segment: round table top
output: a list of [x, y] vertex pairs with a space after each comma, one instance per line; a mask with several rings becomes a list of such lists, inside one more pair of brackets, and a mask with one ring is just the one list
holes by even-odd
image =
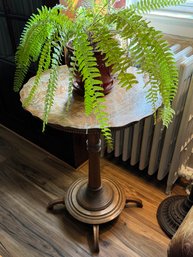
[[[109, 127], [113, 128], [125, 126], [126, 125], [138, 121], [147, 116], [151, 115], [153, 112], [152, 105], [147, 102], [146, 98], [148, 87], [148, 85], [144, 87], [146, 78], [141, 74], [137, 74], [137, 69], [133, 67], [129, 70], [137, 76], [138, 83], [128, 90], [119, 86], [117, 81], [114, 81], [114, 86], [111, 92], [105, 96], [106, 104], [106, 108], [109, 118]], [[79, 129], [95, 129], [100, 127], [94, 115], [86, 116], [84, 110], [84, 98], [74, 93], [68, 110], [69, 111], [65, 112], [65, 104], [67, 103], [68, 95], [69, 72], [67, 67], [64, 65], [59, 67], [59, 74], [54, 103], [49, 114], [48, 123], [60, 126], [64, 128], [67, 127]], [[48, 70], [42, 74], [40, 82], [35, 95], [33, 99], [26, 109], [35, 116], [42, 119], [44, 110], [44, 100], [48, 84], [50, 71]], [[20, 98], [22, 103], [26, 99], [34, 83], [35, 77], [32, 77], [23, 87], [20, 93]], [[160, 96], [156, 104], [157, 109], [162, 103]]]

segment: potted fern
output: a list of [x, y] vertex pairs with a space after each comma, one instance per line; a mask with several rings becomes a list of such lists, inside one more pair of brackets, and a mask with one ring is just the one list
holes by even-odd
[[[23, 84], [25, 76], [32, 62], [38, 61], [38, 67], [35, 81], [30, 93], [25, 102], [24, 107], [29, 104], [32, 99], [35, 95], [40, 79], [41, 75], [45, 70], [50, 69], [50, 77], [45, 100], [45, 108], [43, 122], [43, 131], [47, 123], [49, 112], [51, 108], [57, 83], [58, 67], [61, 63], [61, 58], [64, 54], [64, 50], [69, 41], [72, 42], [70, 46], [73, 50], [73, 54], [71, 54], [69, 64], [69, 70], [72, 78], [71, 81], [78, 75], [84, 83], [84, 92], [85, 112], [87, 115], [94, 113], [99, 123], [107, 142], [111, 143], [111, 133], [108, 127], [108, 116], [105, 110], [105, 93], [102, 84], [101, 73], [97, 63], [97, 59], [94, 52], [99, 52], [105, 64], [105, 67], [110, 67], [112, 73], [119, 81], [119, 85], [127, 90], [133, 86], [136, 82], [136, 78], [132, 73], [128, 73], [129, 66], [138, 66], [141, 73], [148, 73], [151, 86], [146, 100], [151, 102], [153, 109], [159, 93], [161, 95], [163, 104], [160, 113], [163, 123], [167, 126], [171, 120], [174, 112], [171, 107], [171, 103], [177, 90], [178, 74], [173, 56], [169, 49], [167, 42], [163, 38], [161, 32], [155, 30], [142, 16], [144, 14], [152, 10], [172, 5], [177, 5], [187, 1], [181, 0], [149, 0], [147, 1], [141, 0], [125, 9], [114, 10], [113, 5], [114, 1], [102, 0], [100, 4], [93, 1], [86, 1], [91, 4], [83, 7], [74, 8], [72, 0], [66, 0], [67, 6], [57, 5], [52, 8], [42, 7], [37, 14], [33, 14], [25, 26], [16, 54], [16, 69], [14, 85], [14, 90], [19, 91]], [[123, 42], [129, 40], [129, 45], [120, 44], [120, 38]], [[66, 10], [72, 14], [70, 18], [67, 14]], [[72, 83], [69, 83], [69, 91], [71, 91]]]

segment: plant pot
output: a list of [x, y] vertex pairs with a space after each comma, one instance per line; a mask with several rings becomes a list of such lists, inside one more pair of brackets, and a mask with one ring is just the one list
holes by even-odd
[[[112, 90], [113, 86], [113, 78], [111, 74], [112, 68], [111, 66], [107, 67], [105, 64], [104, 59], [105, 55], [100, 52], [96, 51], [94, 51], [94, 56], [96, 57], [97, 61], [97, 68], [99, 69], [101, 76], [95, 79], [98, 79], [102, 81], [102, 83], [100, 86], [104, 89], [102, 93], [107, 94]], [[73, 84], [73, 87], [74, 89], [79, 95], [84, 96], [84, 82], [82, 81], [82, 77], [79, 72], [76, 72]], [[71, 58], [73, 55], [73, 51], [74, 51], [71, 45], [71, 41], [66, 45], [65, 61], [68, 67], [71, 67], [70, 62], [71, 62]]]

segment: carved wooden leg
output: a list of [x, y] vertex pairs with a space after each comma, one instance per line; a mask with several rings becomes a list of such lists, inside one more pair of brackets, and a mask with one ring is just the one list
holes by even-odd
[[136, 206], [140, 208], [144, 207], [143, 206], [142, 200], [141, 200], [137, 198], [127, 198], [125, 204], [125, 208], [129, 207], [129, 203], [136, 203]]
[[93, 225], [93, 251], [96, 253], [100, 252], [99, 251], [99, 225]]
[[63, 196], [62, 198], [60, 198], [53, 200], [48, 203], [47, 209], [49, 210], [53, 210], [54, 206], [57, 204], [64, 204], [65, 205]]

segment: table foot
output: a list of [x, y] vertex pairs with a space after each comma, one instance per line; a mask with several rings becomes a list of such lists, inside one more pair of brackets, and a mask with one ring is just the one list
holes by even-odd
[[58, 198], [49, 202], [47, 208], [49, 210], [53, 210], [54, 206], [58, 204], [62, 204], [65, 205], [64, 198], [62, 197], [63, 198]]
[[127, 198], [125, 204], [125, 208], [128, 208], [129, 207], [129, 203], [135, 203], [136, 205], [136, 207], [142, 208], [143, 206], [142, 200], [141, 200], [137, 198]]
[[64, 204], [66, 209], [75, 219], [80, 221], [84, 223], [92, 225], [93, 232], [92, 246], [92, 250], [95, 254], [99, 252], [99, 225], [110, 221], [114, 219], [119, 216], [119, 215], [125, 207], [129, 207], [129, 203], [135, 203], [137, 207], [143, 208], [142, 200], [135, 198], [126, 198], [124, 190], [117, 182], [108, 178], [103, 178], [102, 183], [102, 187], [95, 191], [89, 189], [88, 185], [88, 178], [82, 178], [75, 181], [69, 188], [66, 194], [65, 199], [62, 197], [55, 200], [49, 202], [48, 206], [48, 210], [53, 210], [54, 206], [58, 204]]
[[93, 252], [98, 253], [99, 251], [99, 225], [93, 225]]
[[157, 213], [157, 219], [159, 224], [163, 231], [167, 234], [169, 238], [172, 238], [175, 233], [184, 219], [193, 204], [193, 201], [188, 201], [190, 200], [186, 197], [188, 196], [178, 195], [176, 195], [168, 197], [162, 201], [158, 208]]

